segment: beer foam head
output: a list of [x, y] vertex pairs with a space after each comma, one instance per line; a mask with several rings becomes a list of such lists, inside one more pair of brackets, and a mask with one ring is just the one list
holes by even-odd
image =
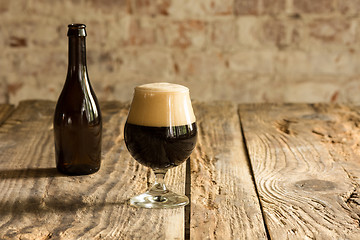
[[132, 103], [127, 122], [133, 124], [145, 126], [163, 127], [187, 125], [195, 122], [195, 118], [192, 107], [188, 88], [182, 85], [167, 83], [153, 83], [137, 86], [135, 89]]

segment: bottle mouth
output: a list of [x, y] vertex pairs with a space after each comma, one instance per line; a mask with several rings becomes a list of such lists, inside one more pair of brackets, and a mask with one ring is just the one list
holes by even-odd
[[79, 29], [82, 28], [86, 28], [86, 25], [84, 24], [76, 23], [72, 23], [74, 24], [69, 24], [68, 27], [71, 28]]
[[83, 37], [87, 36], [86, 29], [85, 31], [86, 26], [85, 24], [73, 23], [68, 25], [68, 31], [67, 36], [70, 37]]

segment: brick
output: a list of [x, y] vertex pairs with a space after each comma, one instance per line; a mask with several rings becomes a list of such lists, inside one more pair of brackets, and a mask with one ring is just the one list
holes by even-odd
[[29, 37], [31, 38], [32, 31], [34, 30], [34, 27], [32, 27], [32, 23], [30, 21], [26, 21], [22, 23], [17, 21], [13, 21], [8, 24], [3, 28], [5, 40], [4, 41], [7, 46], [11, 48], [25, 47], [29, 45]]
[[213, 98], [217, 100], [225, 100], [234, 101], [240, 103], [272, 102], [283, 102], [283, 95], [284, 95], [282, 82], [277, 80], [274, 75], [266, 75], [246, 73], [234, 73], [230, 72], [230, 73], [223, 77], [228, 80], [226, 82], [220, 81], [214, 82], [214, 89]]
[[229, 18], [231, 19], [220, 20], [214, 21], [211, 25], [211, 32], [210, 36], [211, 44], [215, 46], [219, 47], [223, 49], [231, 49], [235, 47], [236, 47], [236, 27], [235, 22], [233, 18]]
[[31, 18], [25, 19], [20, 18], [10, 22], [3, 27], [3, 31], [5, 32], [4, 36], [6, 36], [5, 44], [11, 48], [16, 48], [39, 47], [51, 47], [60, 43], [61, 39], [66, 39], [66, 31], [61, 37], [57, 31], [58, 25], [55, 21], [50, 20], [46, 21], [43, 19], [35, 17]]
[[346, 15], [351, 15], [357, 16], [357, 15], [360, 11], [360, 0], [345, 0], [347, 1], [341, 0], [337, 0], [337, 8], [340, 13]]
[[310, 41], [313, 40], [318, 41], [322, 44], [328, 44], [349, 45], [355, 42], [356, 32], [356, 27], [352, 21], [348, 19], [342, 18], [324, 18], [320, 19], [315, 19], [308, 24]]
[[[28, 76], [25, 82], [17, 75], [15, 75], [8, 78], [15, 82], [9, 82], [8, 86], [14, 85], [15, 88], [17, 88], [15, 94], [9, 94], [9, 102], [13, 103], [17, 103], [25, 99], [44, 99], [48, 100], [51, 99], [55, 101], [58, 97], [62, 88], [63, 83], [59, 86], [55, 85], [54, 82], [50, 82], [45, 86], [38, 87], [42, 84], [38, 80], [35, 76]], [[52, 79], [53, 76], [46, 75], [45, 77], [48, 79]], [[54, 87], [58, 90], [53, 91]]]
[[307, 35], [308, 34], [306, 24], [304, 21], [297, 19], [293, 19], [289, 21], [287, 21], [287, 32], [288, 30], [287, 42], [288, 48], [298, 49], [302, 47], [306, 41]]
[[14, 13], [17, 12], [22, 12], [26, 11], [29, 5], [29, 3], [27, 1], [23, 0], [13, 0], [8, 4], [7, 8], [8, 6], [8, 12]]
[[341, 77], [354, 75], [358, 73], [357, 55], [348, 51], [329, 51], [325, 49], [321, 50], [317, 49], [309, 52], [303, 51], [284, 51], [279, 53], [276, 59], [276, 66], [277, 72], [285, 76], [301, 76], [304, 78], [308, 78], [312, 76], [317, 76], [320, 78], [324, 76], [334, 76]]
[[238, 17], [236, 20], [236, 24], [238, 44], [242, 47], [247, 48], [249, 47], [254, 48], [260, 48], [263, 46], [262, 45], [259, 41], [258, 35], [260, 30], [261, 20], [254, 16], [241, 16], [243, 17]]
[[145, 14], [152, 15], [168, 15], [169, 13], [169, 9], [171, 2], [170, 0], [134, 0], [136, 1], [131, 1], [132, 3], [132, 12], [136, 14], [143, 15], [147, 15]]
[[180, 78], [182, 77], [177, 77], [174, 79], [175, 83], [181, 84], [188, 87], [190, 91], [190, 96], [192, 100], [209, 101], [213, 101], [220, 98], [218, 98], [220, 92], [222, 92], [222, 88], [215, 88], [216, 82], [217, 81], [213, 78], [202, 78], [187, 76], [188, 77]]
[[234, 5], [234, 1], [236, 0], [214, 0], [212, 1], [205, 1], [207, 8], [207, 12], [212, 15], [232, 15], [234, 10], [233, 11]]
[[95, 49], [97, 50], [87, 50], [87, 62], [89, 70], [89, 71], [94, 72], [102, 72], [103, 74], [107, 74], [113, 72], [119, 67], [119, 63], [114, 59], [115, 57], [111, 50], [102, 50]]
[[306, 102], [310, 103], [319, 102], [330, 102], [333, 95], [336, 92], [342, 87], [337, 81], [339, 80], [332, 77], [322, 78], [314, 78], [300, 79], [288, 79], [284, 83], [284, 90], [283, 88], [284, 100], [286, 102]]
[[[8, 96], [11, 103], [17, 103], [18, 101], [30, 98], [37, 99], [37, 98], [44, 99], [49, 99], [56, 100], [62, 88], [65, 81], [67, 69], [67, 53], [66, 49], [53, 51], [54, 50], [40, 51], [36, 49], [30, 49], [26, 51], [8, 51], [5, 55], [7, 61], [5, 64], [1, 64], [1, 68], [5, 67], [8, 71], [6, 76]], [[92, 75], [90, 70], [90, 80]]]
[[12, 47], [26, 47], [27, 45], [27, 39], [22, 37], [11, 36], [9, 40], [9, 46]]
[[171, 53], [165, 49], [160, 49], [154, 48], [148, 49], [139, 49], [127, 51], [123, 51], [123, 64], [121, 69], [125, 74], [136, 75], [140, 77], [145, 77], [149, 79], [151, 78], [160, 81], [164, 79], [173, 73], [173, 65], [171, 55]]
[[244, 47], [261, 48], [274, 48], [282, 49], [288, 47], [291, 43], [290, 32], [291, 28], [288, 27], [287, 21], [266, 17], [261, 18], [255, 17], [240, 17], [237, 21], [238, 40], [240, 45]]
[[235, 0], [211, 0], [213, 1], [205, 0], [195, 0], [197, 1], [189, 0], [172, 0], [169, 9], [169, 16], [178, 19], [201, 19], [208, 16], [229, 15], [233, 15], [233, 8]]
[[[124, 48], [129, 41], [130, 30], [130, 27], [133, 16], [129, 15], [122, 15], [122, 16], [116, 19], [112, 20], [110, 20], [104, 24], [104, 22], [99, 22], [97, 23], [101, 26], [102, 25], [107, 27], [103, 30], [103, 36], [107, 36], [102, 40], [105, 41], [105, 47], [109, 49]], [[90, 33], [89, 31], [88, 40], [89, 42], [90, 40]], [[91, 40], [96, 40], [96, 37], [93, 39]], [[94, 34], [96, 34], [95, 31]], [[95, 41], [94, 44], [96, 44]]]
[[239, 16], [244, 15], [257, 15], [259, 14], [260, 6], [260, 0], [235, 0], [234, 5], [234, 11], [235, 15]]
[[341, 79], [341, 81], [338, 81], [340, 86], [339, 87], [338, 95], [337, 100], [339, 102], [355, 103], [359, 103], [360, 101], [360, 93], [359, 95], [360, 89], [360, 82], [358, 76], [354, 76], [354, 77], [346, 79]]
[[[18, 16], [23, 16], [25, 15], [29, 17], [35, 16], [42, 17], [45, 19], [57, 18], [59, 20], [64, 19], [66, 23], [72, 20], [73, 16], [79, 16], [83, 14], [83, 11], [87, 6], [87, 5], [84, 5], [82, 1], [71, 0], [61, 1], [34, 0], [26, 0], [28, 1], [20, 0], [13, 0], [12, 4], [16, 5], [16, 8], [11, 7], [11, 11]], [[92, 3], [88, 2], [88, 5], [92, 7]], [[87, 10], [85, 14], [90, 14]], [[79, 11], [80, 8], [82, 11]], [[89, 10], [89, 8], [86, 9]]]
[[286, 12], [286, 0], [262, 0], [262, 8], [261, 13], [263, 14], [278, 15]]
[[287, 46], [288, 45], [287, 32], [287, 26], [285, 21], [280, 20], [271, 18], [267, 18], [262, 22], [260, 31], [258, 37], [259, 35], [259, 40], [262, 44], [270, 46], [276, 46], [276, 47], [281, 49]]
[[5, 13], [9, 10], [10, 6], [10, 0], [1, 0], [0, 3], [0, 14], [4, 14]]
[[358, 71], [358, 65], [357, 61], [358, 57], [357, 55], [347, 51], [336, 51], [330, 52], [325, 49], [321, 51], [311, 52], [309, 54], [309, 62], [311, 67], [308, 71], [314, 75], [329, 75], [341, 77], [347, 76], [351, 76]]
[[[106, 19], [102, 20], [96, 19], [90, 19], [86, 22], [87, 30], [87, 49], [90, 50], [94, 48], [103, 48], [114, 43], [112, 42], [116, 40], [115, 36], [111, 36], [111, 37], [115, 37], [110, 41], [109, 42], [110, 36], [110, 32], [111, 33], [118, 32], [118, 31], [113, 30], [119, 27], [119, 23], [117, 21], [115, 27], [112, 22]], [[57, 31], [61, 32], [61, 37], [64, 41], [66, 38], [67, 28], [66, 24], [65, 26], [59, 26]]]
[[[157, 40], [156, 36], [157, 26], [155, 19], [147, 16], [142, 17], [138, 17], [133, 15], [125, 15], [118, 19], [102, 20], [104, 21], [93, 20], [90, 22], [88, 32], [88, 42], [93, 41], [93, 45], [97, 45], [101, 44], [103, 48], [110, 49], [115, 49], [120, 47], [141, 46], [151, 45], [156, 44]], [[91, 23], [91, 33], [90, 30], [90, 25]]]
[[184, 54], [176, 53], [174, 59], [174, 68], [176, 73], [181, 77], [187, 79], [187, 78], [202, 79], [206, 79], [211, 80], [216, 79], [222, 76], [222, 75], [226, 70], [226, 59], [220, 51], [191, 51]]
[[151, 19], [145, 18], [131, 18], [129, 24], [128, 33], [128, 37], [126, 41], [126, 44], [131, 45], [143, 45], [154, 44], [156, 41], [156, 27], [155, 23]]
[[229, 71], [236, 73], [245, 74], [250, 74], [248, 73], [256, 74], [269, 75], [273, 75], [275, 71], [275, 60], [276, 54], [272, 51], [266, 50], [268, 51], [250, 50], [245, 50], [241, 51], [233, 52], [229, 54], [228, 61]]
[[164, 44], [171, 47], [180, 48], [184, 49], [190, 47], [201, 48], [205, 46], [208, 25], [206, 22], [199, 20], [174, 20], [172, 21], [164, 21], [159, 24], [158, 34], [159, 38], [158, 40], [160, 44]]
[[[124, 101], [130, 101], [133, 95], [133, 90], [135, 86], [147, 83], [154, 82], [155, 80], [149, 76], [147, 77], [136, 74], [132, 74], [128, 72], [120, 71], [116, 72], [104, 74], [98, 73], [92, 75], [91, 79], [92, 85], [97, 96], [100, 101], [109, 101], [113, 100]], [[157, 81], [163, 81], [166, 79], [160, 79]], [[169, 79], [166, 80], [169, 81]]]
[[334, 0], [315, 0], [317, 1], [311, 0], [294, 0], [293, 3], [294, 11], [300, 13], [306, 13], [304, 14], [310, 13], [319, 14], [326, 13], [330, 13], [334, 11], [335, 9], [334, 4], [335, 6]]
[[[44, 20], [38, 21], [37, 19], [33, 19], [29, 24], [32, 26], [28, 29], [32, 32], [26, 32], [28, 38], [29, 36], [29, 41], [32, 46], [42, 48], [47, 47], [51, 48], [54, 46], [65, 47], [67, 44], [67, 35], [66, 37], [67, 29], [63, 32], [59, 32], [58, 30], [62, 24], [62, 23], [55, 20], [42, 21]], [[64, 23], [65, 27], [68, 27]]]
[[108, 13], [131, 12], [130, 11], [130, 5], [129, 0], [91, 0], [89, 1], [93, 8], [100, 10], [101, 12]]
[[6, 77], [8, 84], [19, 83], [23, 82], [25, 87], [29, 77], [30, 78], [34, 78], [39, 88], [46, 87], [52, 83], [57, 81], [62, 82], [65, 80], [67, 69], [67, 50], [51, 51], [41, 51], [34, 49], [35, 50], [19, 51], [13, 51], [5, 52], [4, 57], [6, 61], [0, 64], [1, 69], [7, 69]]
[[22, 82], [16, 82], [14, 83], [8, 84], [7, 87], [7, 91], [9, 95], [14, 95], [23, 87], [24, 83]]
[[308, 53], [305, 51], [293, 50], [291, 51], [284, 51], [280, 52], [276, 55], [275, 62], [274, 61], [276, 72], [277, 72], [283, 76], [302, 76], [305, 78], [313, 73], [310, 72], [311, 67], [310, 62], [310, 57]]

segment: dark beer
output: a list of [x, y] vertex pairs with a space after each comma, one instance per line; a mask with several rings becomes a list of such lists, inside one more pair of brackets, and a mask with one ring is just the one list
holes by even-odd
[[177, 84], [161, 83], [154, 83], [152, 84], [147, 84], [136, 87], [128, 118], [124, 130], [124, 136], [125, 142], [130, 153], [138, 162], [154, 170], [159, 169], [168, 169], [179, 165], [185, 161], [190, 155], [196, 145], [197, 128], [190, 100], [188, 88]]
[[155, 127], [135, 125], [127, 123], [125, 126], [124, 136], [127, 147], [132, 156], [140, 163], [155, 170], [158, 169], [168, 169], [179, 165], [185, 161], [190, 155], [194, 148], [196, 143], [197, 131], [196, 123], [192, 123], [191, 125], [176, 126], [172, 127]]
[[54, 127], [55, 147], [56, 165], [58, 170], [63, 173], [70, 175], [77, 175], [90, 174], [99, 170], [101, 161], [102, 120], [98, 102], [89, 80], [87, 71], [86, 60], [86, 50], [85, 41], [86, 33], [84, 24], [70, 24], [68, 29], [69, 45], [69, 60], [67, 77], [64, 86], [57, 103], [54, 116]]

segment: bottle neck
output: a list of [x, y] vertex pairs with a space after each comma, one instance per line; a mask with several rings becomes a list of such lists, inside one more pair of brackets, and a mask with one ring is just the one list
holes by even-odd
[[78, 72], [86, 72], [87, 65], [86, 64], [86, 48], [85, 37], [69, 37], [68, 54], [69, 59], [68, 60], [68, 73], [71, 74]]

